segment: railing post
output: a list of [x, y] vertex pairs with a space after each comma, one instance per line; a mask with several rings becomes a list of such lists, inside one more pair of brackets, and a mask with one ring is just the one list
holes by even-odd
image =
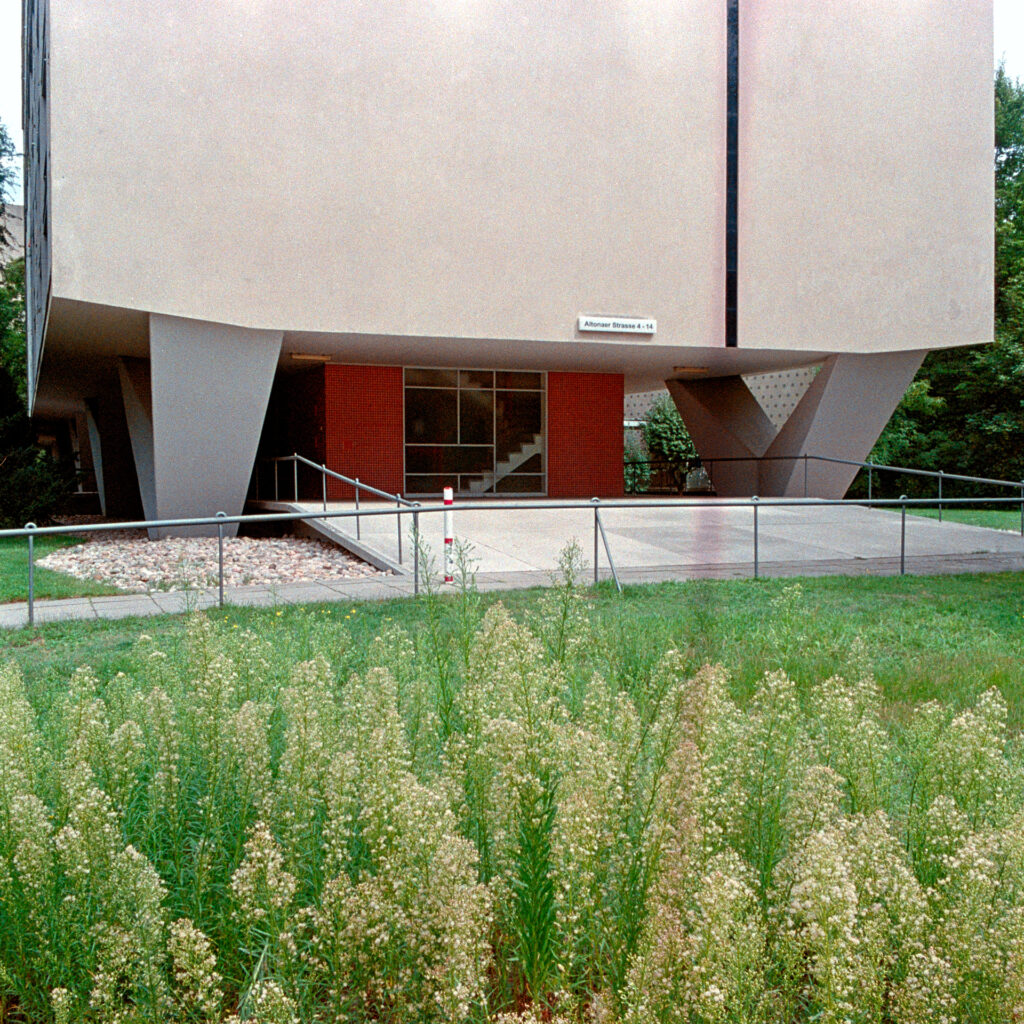
[[808, 498], [808, 456], [806, 452], [803, 457], [804, 461], [804, 498]]
[[905, 559], [906, 537], [906, 504], [907, 496], [904, 494], [900, 496], [901, 508], [901, 538], [900, 561], [900, 576], [905, 575]]
[[323, 511], [327, 512], [327, 479], [326, 464], [322, 464], [321, 468], [322, 470], [322, 487]]
[[294, 499], [297, 504], [299, 499], [298, 486], [298, 457], [297, 453], [293, 453], [293, 471]]
[[[29, 627], [34, 626], [34, 535], [30, 532], [28, 535], [28, 623]], [[37, 527], [34, 522], [28, 522], [25, 527], [26, 530], [34, 531]]]
[[361, 538], [361, 531], [359, 511], [360, 505], [359, 493], [360, 489], [359, 478], [355, 478], [355, 509], [357, 514], [356, 517], [357, 540]]
[[612, 577], [618, 593], [622, 594], [622, 586], [618, 577], [606, 532], [597, 506], [595, 504], [595, 514], [599, 528], [602, 542], [603, 542]]
[[420, 502], [414, 503], [413, 520], [414, 561], [414, 595], [419, 595], [419, 557], [420, 553], [419, 532], [419, 514], [418, 510]]
[[273, 463], [274, 469], [274, 498], [275, 502], [279, 502], [279, 460], [276, 456]]
[[940, 470], [938, 474], [938, 519], [941, 523], [943, 519], [943, 506], [942, 502], [943, 496], [943, 472]]
[[593, 565], [594, 583], [595, 585], [599, 582], [598, 563], [599, 556], [598, 537], [598, 510], [599, 498], [594, 496], [591, 500], [593, 504], [594, 508], [593, 545], [594, 556]]
[[[224, 528], [223, 523], [218, 523], [218, 595], [219, 607], [223, 609], [224, 603], [224, 562], [223, 558]], [[226, 515], [222, 510], [216, 513], [217, 518], [223, 519]]]
[[1024, 480], [1021, 483], [1021, 526], [1020, 528], [1021, 536], [1024, 537]]
[[873, 469], [873, 465], [868, 462], [868, 500], [870, 505], [872, 501], [872, 491]]
[[754, 578], [759, 578], [759, 541], [758, 518], [758, 496], [754, 495], [751, 499], [753, 508], [754, 522]]
[[396, 513], [397, 531], [397, 540], [398, 562], [401, 566], [403, 559], [402, 528], [401, 513], [402, 503], [400, 495], [396, 495], [396, 507], [399, 511]]

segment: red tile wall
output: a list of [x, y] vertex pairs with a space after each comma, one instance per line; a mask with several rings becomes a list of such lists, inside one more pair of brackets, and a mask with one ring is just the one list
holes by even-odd
[[623, 421], [624, 377], [619, 374], [548, 372], [547, 381], [548, 465], [548, 496], [554, 498], [618, 497], [623, 495]]
[[[403, 488], [404, 403], [402, 367], [339, 365], [330, 364], [325, 367], [326, 464], [329, 468], [391, 493], [400, 493]], [[328, 486], [328, 497], [333, 500], [352, 500], [353, 488], [333, 480]]]

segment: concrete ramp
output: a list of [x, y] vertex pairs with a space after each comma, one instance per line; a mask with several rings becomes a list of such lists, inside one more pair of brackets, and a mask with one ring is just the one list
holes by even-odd
[[[387, 550], [381, 533], [377, 530], [372, 540], [354, 536], [354, 519], [309, 519], [294, 521], [294, 531], [296, 535], [327, 541], [336, 545], [379, 569], [401, 575], [412, 575], [412, 553], [411, 544], [407, 549], [407, 566], [398, 561], [397, 538], [393, 543], [394, 550]], [[308, 503], [260, 501], [252, 504], [262, 512], [308, 513], [312, 510]]]

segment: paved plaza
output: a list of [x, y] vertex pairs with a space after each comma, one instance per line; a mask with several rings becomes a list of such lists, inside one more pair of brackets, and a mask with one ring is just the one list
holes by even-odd
[[[740, 578], [754, 575], [753, 510], [719, 503], [670, 508], [639, 499], [623, 508], [602, 508], [601, 516], [620, 582], [637, 583], [700, 578]], [[782, 508], [767, 500], [758, 505], [758, 563], [762, 576], [894, 575], [900, 572], [901, 515], [896, 511], [811, 504]], [[469, 545], [481, 591], [515, 589], [547, 584], [565, 545], [576, 538], [588, 563], [593, 559], [593, 513], [591, 509], [557, 509], [497, 510], [483, 504], [454, 513], [455, 537]], [[905, 571], [914, 574], [1024, 571], [1024, 539], [1017, 533], [907, 515]], [[225, 589], [225, 602], [234, 605], [269, 606], [292, 603], [379, 600], [411, 596], [414, 591], [410, 542], [411, 516], [406, 518], [402, 573], [368, 579], [341, 579]], [[36, 601], [36, 623], [73, 619], [118, 618], [180, 612], [217, 605], [217, 589]], [[397, 533], [394, 517], [364, 515], [359, 519], [360, 542], [397, 562]], [[438, 568], [443, 548], [443, 522], [440, 513], [420, 513], [422, 537]], [[0, 605], [0, 628], [27, 624], [26, 603]], [[599, 549], [600, 578], [610, 578], [604, 544]], [[333, 504], [328, 511], [342, 511], [352, 506]], [[364, 510], [382, 507], [363, 504]]]
[[[718, 567], [732, 575], [751, 575], [754, 556], [754, 517], [751, 505], [737, 506], [704, 498], [682, 506], [669, 506], [646, 499], [627, 501], [624, 508], [601, 507], [601, 517], [614, 563], [621, 572], [686, 570], [682, 575], [703, 575], [700, 568]], [[761, 570], [770, 575], [772, 565], [805, 565], [811, 575], [815, 564], [841, 562], [849, 573], [857, 573], [857, 561], [877, 562], [880, 572], [890, 559], [899, 560], [901, 545], [901, 516], [899, 510], [870, 509], [859, 505], [838, 506], [815, 502], [793, 506], [765, 499], [758, 504], [758, 556]], [[578, 540], [588, 561], [593, 558], [594, 518], [592, 508], [498, 510], [481, 501], [454, 512], [454, 536], [468, 545], [480, 573], [530, 572], [548, 574], [555, 569], [561, 551], [572, 538]], [[907, 514], [905, 554], [909, 562], [924, 558], [959, 559], [982, 555], [1017, 556], [1024, 554], [1024, 541], [1018, 533], [971, 526]], [[360, 542], [397, 561], [397, 533], [393, 516], [361, 516], [359, 526]], [[440, 512], [420, 513], [422, 539], [438, 558], [443, 550], [443, 522]], [[356, 530], [353, 519], [331, 519], [332, 526], [354, 537]], [[329, 512], [352, 511], [352, 504], [328, 504]], [[321, 505], [281, 506], [316, 512]], [[604, 545], [600, 544], [599, 563], [608, 567]], [[403, 563], [410, 561], [407, 538], [403, 546]], [[363, 503], [363, 510], [385, 507]]]

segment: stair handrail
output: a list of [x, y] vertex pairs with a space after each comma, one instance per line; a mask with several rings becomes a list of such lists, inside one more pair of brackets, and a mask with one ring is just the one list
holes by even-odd
[[[404, 498], [400, 495], [388, 492], [351, 477], [328, 468], [325, 464], [317, 463], [297, 453], [290, 455], [269, 457], [265, 461], [276, 464], [283, 462], [292, 462], [296, 464], [303, 464], [319, 472], [325, 477], [336, 479], [353, 487], [357, 494], [361, 491], [365, 491], [371, 494], [406, 507], [413, 507], [416, 503]], [[275, 500], [278, 500], [277, 487], [275, 478]], [[294, 500], [298, 500], [297, 489]]]

